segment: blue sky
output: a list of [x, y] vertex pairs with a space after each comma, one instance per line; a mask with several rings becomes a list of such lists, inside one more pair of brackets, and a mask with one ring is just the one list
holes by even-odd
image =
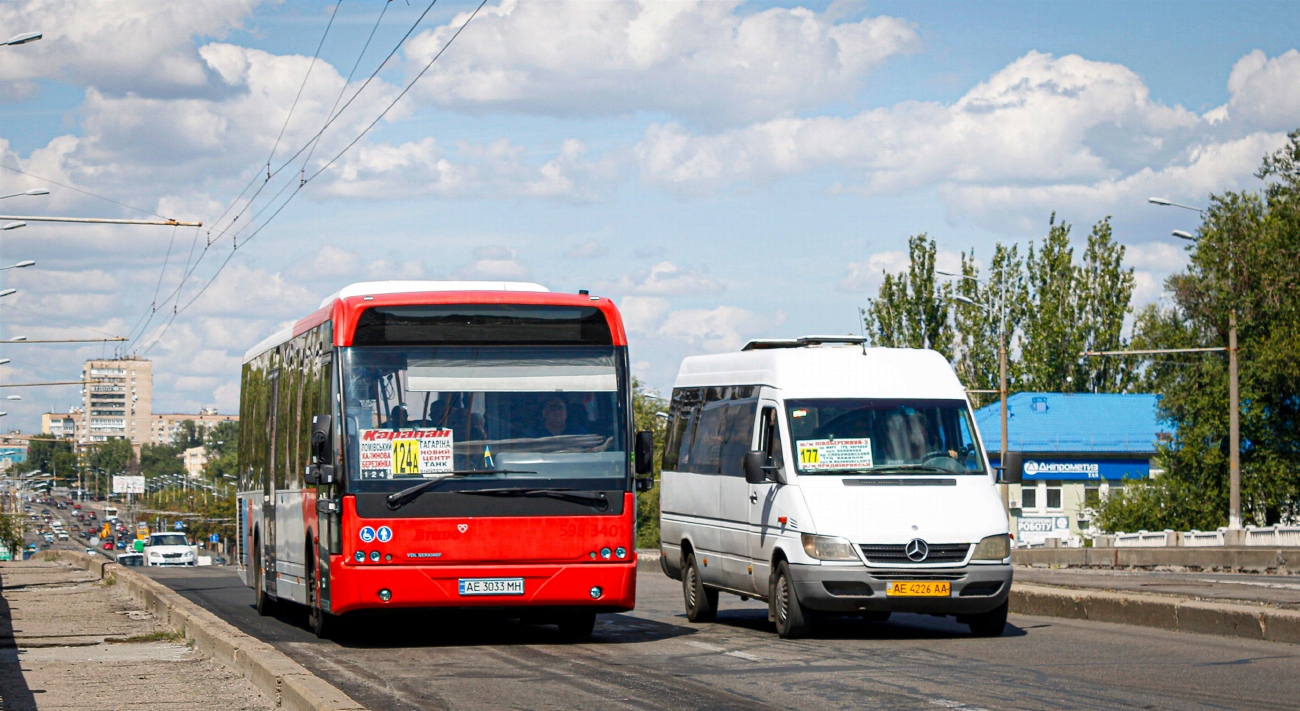
[[[0, 49], [0, 164], [167, 216], [206, 222], [202, 230], [33, 224], [0, 237], [0, 260], [37, 259], [37, 268], [0, 272], [3, 286], [20, 289], [0, 305], [0, 338], [133, 336], [125, 350], [156, 359], [156, 410], [235, 409], [239, 360], [245, 349], [346, 283], [376, 278], [482, 278], [534, 280], [556, 290], [587, 289], [614, 297], [626, 312], [636, 372], [655, 388], [667, 389], [683, 355], [738, 348], [748, 337], [857, 332], [857, 309], [873, 295], [883, 271], [903, 268], [908, 235], [930, 233], [949, 264], [965, 249], [985, 259], [998, 241], [1024, 243], [1042, 236], [1052, 211], [1073, 225], [1080, 243], [1093, 223], [1109, 214], [1137, 275], [1136, 302], [1158, 300], [1164, 278], [1183, 265], [1184, 253], [1168, 231], [1195, 228], [1195, 214], [1145, 204], [1151, 194], [1200, 205], [1215, 191], [1258, 187], [1251, 173], [1300, 121], [1300, 7], [1290, 3], [941, 3], [539, 2], [492, 0], [385, 120], [303, 189], [248, 243], [248, 234], [279, 206], [266, 198], [295, 183], [299, 162], [278, 175], [251, 206], [235, 198], [264, 166], [283, 127], [273, 165], [306, 144], [340, 94], [350, 95], [425, 8], [425, 0], [391, 2], [351, 85], [342, 85], [383, 5], [375, 0], [344, 1], [287, 126], [284, 121], [335, 4], [331, 2], [122, 2], [91, 5], [69, 1], [0, 3], [0, 36], [42, 30], [41, 42]], [[389, 104], [476, 5], [440, 0], [387, 67], [323, 137], [307, 168], [314, 173]], [[81, 360], [114, 351], [103, 345], [47, 347], [4, 345], [0, 381], [63, 380], [77, 375]], [[5, 199], [3, 213], [136, 216], [118, 205], [1, 169], [0, 194], [48, 186], [51, 196]], [[79, 401], [76, 388], [50, 388], [7, 404], [7, 426], [33, 429], [42, 412]], [[184, 312], [168, 319], [177, 287]]]

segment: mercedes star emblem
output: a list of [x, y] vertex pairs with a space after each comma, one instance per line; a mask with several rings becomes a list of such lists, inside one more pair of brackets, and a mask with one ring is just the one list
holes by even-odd
[[905, 553], [908, 559], [913, 562], [923, 562], [928, 556], [928, 546], [926, 542], [918, 538], [910, 541], [905, 547]]

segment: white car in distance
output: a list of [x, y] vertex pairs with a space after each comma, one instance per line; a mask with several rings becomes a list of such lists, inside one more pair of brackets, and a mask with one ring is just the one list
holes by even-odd
[[145, 544], [143, 552], [146, 566], [196, 566], [196, 560], [193, 548], [189, 545], [183, 533], [156, 533], [149, 536]]

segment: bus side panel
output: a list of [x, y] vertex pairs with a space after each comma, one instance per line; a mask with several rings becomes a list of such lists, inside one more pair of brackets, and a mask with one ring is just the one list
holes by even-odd
[[252, 557], [254, 531], [261, 529], [262, 508], [260, 492], [239, 493], [236, 498], [236, 518], [237, 526], [235, 559], [239, 576], [245, 585], [251, 586], [253, 581], [252, 566], [255, 562]]
[[307, 600], [306, 582], [306, 533], [303, 516], [303, 492], [299, 490], [276, 491], [275, 500], [275, 579], [274, 594], [280, 599], [306, 604]]

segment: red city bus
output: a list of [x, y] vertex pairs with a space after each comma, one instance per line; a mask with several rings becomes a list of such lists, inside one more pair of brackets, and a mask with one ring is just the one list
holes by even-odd
[[631, 385], [625, 333], [618, 310], [607, 297], [552, 293], [535, 284], [500, 282], [368, 282], [349, 286], [324, 300], [319, 310], [255, 346], [245, 356], [241, 383], [240, 492], [237, 496], [237, 563], [243, 581], [255, 590], [259, 614], [284, 601], [306, 605], [315, 634], [326, 637], [343, 616], [370, 608], [487, 608], [521, 612], [557, 623], [566, 639], [588, 637], [597, 613], [631, 610], [635, 600], [635, 492], [649, 489], [653, 441], [649, 432], [632, 433]]

